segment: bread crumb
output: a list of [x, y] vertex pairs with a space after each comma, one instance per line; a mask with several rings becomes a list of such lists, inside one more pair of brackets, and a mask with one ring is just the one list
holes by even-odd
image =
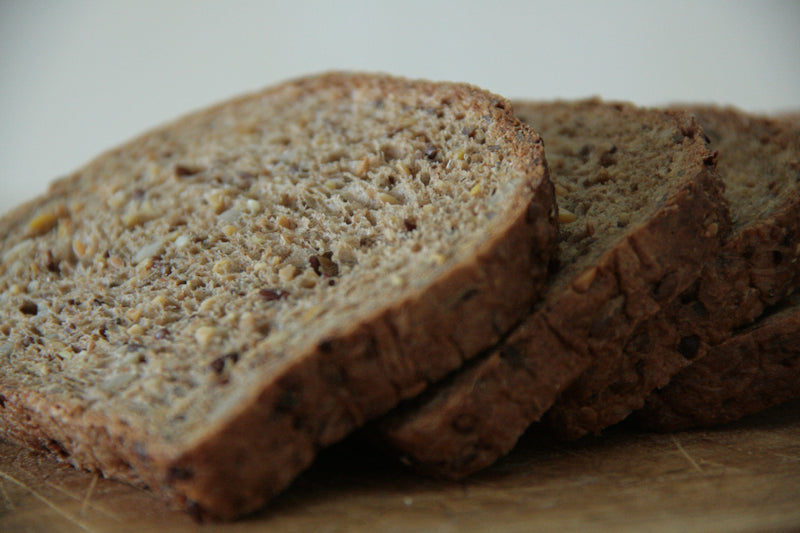
[[205, 194], [205, 198], [217, 214], [220, 214], [228, 208], [229, 200], [226, 190], [216, 189]]
[[402, 202], [398, 198], [390, 194], [382, 192], [378, 194], [378, 198], [384, 203], [394, 205], [400, 204]]
[[354, 165], [353, 172], [357, 177], [363, 177], [367, 173], [370, 168], [370, 161], [368, 157], [364, 157]]
[[407, 177], [412, 175], [411, 171], [407, 165], [400, 161], [398, 161], [395, 166], [398, 171], [402, 176]]
[[307, 322], [321, 314], [323, 310], [323, 305], [314, 305], [305, 311], [302, 316], [302, 321]]
[[590, 268], [578, 276], [573, 282], [573, 288], [576, 292], [581, 293], [585, 293], [589, 288], [593, 282], [596, 276], [597, 272], [597, 268]]
[[150, 259], [154, 256], [158, 255], [162, 248], [163, 243], [159, 241], [142, 246], [131, 259], [132, 263], [137, 265], [148, 259]]
[[175, 239], [174, 243], [176, 247], [181, 248], [185, 246], [190, 242], [190, 238], [188, 235], [182, 234], [178, 236]]
[[569, 191], [567, 188], [560, 184], [556, 183], [555, 185], [554, 183], [554, 189], [557, 196], [561, 197], [565, 197], [569, 195]]
[[431, 257], [432, 262], [433, 262], [438, 265], [443, 265], [446, 261], [447, 260], [446, 256], [440, 253], [433, 253]]
[[247, 211], [251, 214], [256, 214], [261, 211], [262, 207], [261, 203], [259, 201], [252, 199], [248, 199], [245, 204]]
[[293, 265], [290, 264], [283, 267], [279, 270], [279, 276], [281, 281], [288, 282], [293, 280], [296, 276], [298, 272], [297, 268]]
[[56, 226], [59, 216], [57, 212], [45, 212], [31, 219], [28, 225], [28, 235], [33, 237], [42, 235], [46, 233]]
[[83, 257], [86, 253], [87, 249], [86, 245], [79, 239], [73, 239], [72, 244], [72, 249], [75, 254], [79, 259]]
[[292, 230], [296, 228], [297, 223], [293, 220], [281, 214], [276, 221], [278, 225], [286, 229]]
[[577, 220], [577, 216], [573, 213], [568, 210], [563, 208], [559, 208], [558, 213], [558, 222], [562, 224], [567, 224], [573, 222]]
[[127, 329], [127, 334], [132, 337], [140, 336], [144, 334], [145, 330], [141, 325], [137, 324], [134, 325]]
[[125, 314], [126, 318], [131, 321], [135, 323], [139, 321], [143, 313], [142, 308], [133, 308], [128, 310]]
[[123, 190], [119, 190], [110, 196], [106, 201], [109, 207], [113, 209], [119, 209], [123, 207], [127, 202], [127, 193]]
[[123, 224], [127, 229], [131, 229], [148, 221], [149, 220], [147, 216], [146, 212], [135, 209], [132, 209], [123, 215], [122, 220]]
[[208, 326], [202, 326], [197, 329], [194, 334], [195, 340], [202, 345], [205, 346], [211, 343], [211, 342], [217, 334], [216, 328]]
[[212, 270], [216, 274], [220, 275], [232, 272], [235, 268], [235, 264], [230, 258], [224, 257], [216, 262]]

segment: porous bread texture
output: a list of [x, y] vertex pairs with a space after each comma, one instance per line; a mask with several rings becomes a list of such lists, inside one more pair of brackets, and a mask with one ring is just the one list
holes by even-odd
[[706, 356], [686, 367], [673, 377], [667, 386], [646, 399], [645, 407], [634, 414], [638, 422], [648, 428], [660, 431], [675, 431], [698, 427], [708, 427], [730, 422], [800, 396], [800, 297], [796, 297], [778, 311], [769, 313], [744, 330], [736, 333], [723, 342], [709, 349]]
[[720, 254], [706, 265], [700, 278], [659, 314], [641, 325], [624, 350], [624, 355], [616, 365], [593, 364], [564, 394], [547, 416], [552, 427], [564, 438], [577, 438], [589, 432], [597, 433], [642, 407], [648, 394], [665, 385], [681, 369], [700, 359], [715, 346], [727, 340], [735, 329], [750, 324], [770, 306], [774, 305], [800, 284], [800, 127], [789, 122], [757, 117], [729, 108], [691, 107], [718, 156], [718, 170], [726, 185], [726, 195], [730, 201], [733, 232]]
[[469, 86], [406, 80], [382, 75], [331, 73], [292, 81], [192, 114], [105, 154], [51, 187], [48, 194], [16, 209], [0, 220], [0, 366], [0, 435], [51, 451], [77, 466], [150, 487], [201, 517], [231, 518], [259, 507], [309, 465], [316, 452], [444, 375], [498, 339], [537, 299], [556, 240], [555, 204], [539, 136], [512, 115], [506, 100]]
[[489, 465], [511, 449], [520, 435], [551, 406], [561, 392], [593, 361], [613, 362], [637, 325], [653, 315], [697, 278], [702, 264], [717, 255], [723, 235], [728, 231], [727, 207], [711, 154], [696, 123], [689, 115], [637, 108], [631, 105], [590, 101], [515, 104], [515, 113], [542, 134], [559, 204], [561, 225], [561, 264], [542, 300], [527, 319], [487, 355], [381, 420], [379, 430], [386, 442], [420, 470], [447, 477], [461, 477]]

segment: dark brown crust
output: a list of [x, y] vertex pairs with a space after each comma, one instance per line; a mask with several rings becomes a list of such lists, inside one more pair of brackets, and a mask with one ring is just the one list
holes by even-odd
[[[727, 340], [735, 329], [753, 322], [769, 306], [774, 305], [800, 284], [800, 249], [797, 242], [800, 237], [800, 195], [794, 192], [780, 208], [765, 219], [751, 223], [732, 236], [718, 256], [706, 266], [698, 283], [673, 302], [661, 313], [640, 326], [624, 350], [624, 357], [611, 367], [597, 363], [569, 388], [547, 416], [552, 428], [564, 438], [577, 438], [587, 433], [596, 433], [617, 422], [644, 405], [645, 398], [653, 391], [666, 385], [677, 372], [701, 359], [715, 346]], [[701, 115], [751, 131], [769, 131], [774, 133], [765, 141], [764, 160], [771, 149], [787, 150], [799, 146], [792, 129], [778, 122], [752, 117], [729, 110], [703, 109]], [[798, 189], [794, 176], [774, 174], [771, 179], [780, 179], [782, 188]]]
[[547, 295], [544, 303], [511, 336], [484, 359], [382, 421], [380, 432], [387, 443], [420, 469], [441, 476], [458, 478], [487, 466], [509, 451], [526, 428], [549, 408], [564, 389], [593, 359], [613, 360], [639, 323], [660, 310], [661, 306], [690, 286], [698, 276], [702, 266], [719, 252], [722, 239], [728, 230], [728, 215], [720, 181], [714, 170], [712, 154], [707, 150], [698, 126], [686, 115], [674, 115], [673, 119], [694, 139], [693, 166], [686, 168], [685, 178], [646, 221], [633, 228], [590, 269], [573, 280], [572, 286], [563, 291]]
[[[547, 265], [556, 240], [554, 191], [548, 179], [540, 137], [510, 114], [508, 101], [468, 86], [414, 82], [390, 77], [334, 73], [290, 82], [297, 95], [334, 84], [355, 88], [361, 85], [377, 85], [388, 94], [401, 95], [410, 90], [441, 97], [440, 105], [463, 100], [486, 111], [495, 141], [509, 151], [507, 159], [525, 177], [511, 209], [513, 213], [470, 259], [456, 266], [425, 290], [410, 293], [401, 301], [390, 302], [367, 319], [296, 359], [296, 363], [252, 395], [232, 418], [206, 432], [205, 437], [178, 450], [154, 441], [128, 422], [65, 401], [21, 389], [8, 379], [0, 379], [0, 395], [4, 398], [0, 416], [0, 430], [9, 437], [37, 448], [41, 442], [57, 441], [59, 445], [45, 446], [80, 468], [98, 469], [108, 476], [145, 484], [176, 504], [203, 518], [230, 519], [255, 509], [286, 486], [309, 465], [318, 450], [337, 441], [358, 426], [419, 391], [499, 339], [531, 305], [544, 283]], [[271, 93], [272, 89], [209, 109], [205, 114]], [[69, 179], [54, 184], [51, 195], [70, 187]], [[115, 155], [114, 150], [91, 163], [98, 166]]]
[[747, 331], [734, 336], [710, 350], [706, 356], [678, 373], [663, 390], [648, 397], [644, 408], [635, 414], [637, 421], [646, 427], [661, 431], [673, 431], [697, 427], [706, 427], [731, 422], [745, 416], [800, 396], [800, 310], [795, 303], [791, 308], [759, 321]]

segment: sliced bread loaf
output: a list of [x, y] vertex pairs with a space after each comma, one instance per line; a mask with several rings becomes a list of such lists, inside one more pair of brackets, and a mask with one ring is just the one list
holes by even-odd
[[672, 431], [696, 427], [706, 427], [726, 423], [800, 396], [800, 296], [796, 295], [790, 302], [719, 344], [711, 348], [704, 357], [688, 366], [674, 376], [667, 386], [647, 398], [643, 409], [634, 414], [638, 421], [646, 427], [662, 431]]
[[293, 81], [192, 114], [105, 154], [65, 179], [55, 182], [48, 193], [0, 218], [0, 435], [54, 453], [74, 465], [147, 486], [200, 517], [231, 518], [254, 509], [290, 483], [318, 451], [460, 365], [464, 359], [497, 342], [538, 297], [556, 241], [555, 203], [539, 136], [513, 116], [506, 100], [474, 88], [372, 75], [333, 73]]
[[756, 117], [730, 109], [692, 108], [693, 112], [719, 154], [718, 169], [725, 183], [731, 209], [734, 232], [720, 254], [706, 266], [700, 279], [659, 314], [640, 326], [624, 349], [624, 355], [615, 366], [594, 364], [567, 390], [547, 416], [553, 428], [565, 437], [576, 438], [588, 432], [597, 432], [618, 421], [643, 405], [645, 397], [652, 391], [665, 385], [676, 372], [702, 357], [713, 347], [727, 340], [735, 329], [753, 322], [767, 307], [775, 304], [800, 283], [800, 126], [790, 122]]
[[610, 104], [592, 100], [572, 103], [519, 103], [514, 112], [542, 134], [558, 197], [561, 226], [561, 266], [552, 278], [545, 296], [529, 318], [486, 356], [382, 420], [379, 430], [386, 441], [414, 465], [442, 476], [459, 477], [488, 465], [510, 450], [530, 423], [538, 419], [579, 373], [595, 360], [611, 366], [637, 325], [655, 313], [694, 282], [705, 262], [716, 256], [728, 227], [727, 207], [711, 153], [696, 122], [687, 114], [642, 109], [626, 104]]

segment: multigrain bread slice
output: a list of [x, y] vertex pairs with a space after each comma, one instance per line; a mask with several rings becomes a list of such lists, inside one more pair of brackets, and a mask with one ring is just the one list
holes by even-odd
[[667, 386], [647, 398], [644, 408], [634, 414], [638, 422], [648, 428], [663, 431], [674, 431], [697, 427], [707, 427], [730, 422], [800, 396], [800, 295], [795, 295], [789, 302], [709, 350], [705, 357], [688, 366], [674, 376]]
[[660, 313], [640, 326], [624, 349], [624, 355], [614, 366], [603, 362], [595, 363], [565, 392], [546, 418], [557, 432], [566, 438], [577, 438], [589, 432], [596, 433], [617, 422], [642, 406], [647, 395], [666, 384], [680, 369], [700, 359], [715, 346], [727, 340], [735, 329], [753, 322], [769, 306], [775, 305], [800, 283], [800, 125], [785, 121], [752, 116], [730, 108], [694, 107], [692, 111], [718, 153], [718, 169], [725, 183], [733, 221], [733, 232], [720, 254], [706, 266], [700, 279]]
[[796, 124], [800, 124], [800, 111], [795, 111], [793, 112], [788, 112], [782, 114], [776, 117], [782, 120], [788, 120]]
[[613, 104], [594, 101], [515, 104], [515, 113], [542, 134], [558, 197], [561, 223], [561, 264], [541, 302], [525, 322], [482, 359], [383, 419], [378, 429], [385, 441], [413, 465], [438, 475], [460, 477], [488, 465], [510, 450], [524, 430], [551, 406], [561, 391], [594, 360], [610, 360], [617, 356], [637, 325], [655, 313], [694, 282], [703, 264], [717, 254], [728, 227], [728, 215], [720, 181], [714, 170], [714, 159], [696, 122], [687, 114], [642, 109], [626, 104]]
[[537, 299], [557, 237], [556, 207], [539, 136], [512, 115], [507, 100], [465, 85], [411, 81], [380, 75], [331, 73], [292, 81], [190, 115], [105, 154], [52, 187], [48, 193], [0, 218], [0, 367], [0, 435], [53, 453], [76, 466], [147, 486], [200, 517], [229, 519], [255, 509], [291, 482], [312, 460], [316, 452], [459, 366], [465, 358], [496, 342]]

